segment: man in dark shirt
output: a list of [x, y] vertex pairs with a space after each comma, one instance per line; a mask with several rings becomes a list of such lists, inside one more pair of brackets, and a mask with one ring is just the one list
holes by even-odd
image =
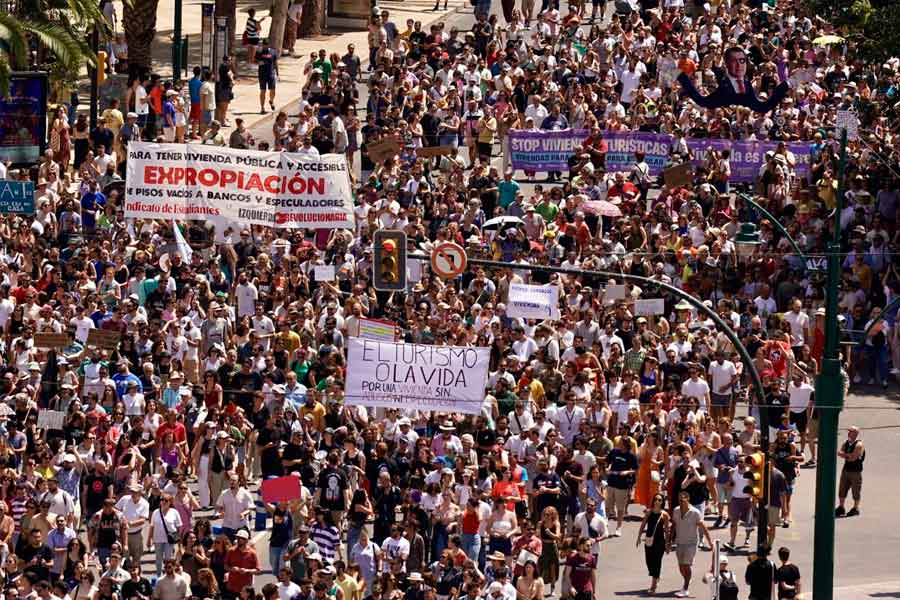
[[133, 562], [129, 562], [126, 567], [132, 577], [121, 585], [122, 593], [122, 597], [127, 600], [135, 598], [143, 599], [148, 598], [152, 595], [153, 590], [149, 581], [145, 578], [141, 577], [141, 566], [139, 562]]
[[258, 73], [260, 113], [265, 115], [265, 102], [266, 92], [267, 88], [269, 92], [269, 104], [272, 110], [276, 110], [274, 101], [276, 89], [276, 84], [278, 76], [277, 57], [276, 52], [263, 41], [261, 49], [257, 52], [256, 56], [258, 63]]
[[50, 572], [49, 570], [53, 563], [51, 550], [44, 542], [42, 532], [37, 528], [30, 530], [29, 537], [29, 543], [26, 544], [19, 554], [19, 563], [20, 567], [24, 573], [33, 573], [39, 582], [49, 580]]
[[557, 473], [549, 470], [549, 462], [547, 458], [542, 458], [538, 460], [538, 472], [535, 476], [533, 482], [533, 506], [535, 515], [541, 515], [547, 506], [555, 506], [561, 493], [561, 481]]
[[253, 393], [262, 389], [262, 379], [258, 373], [252, 369], [253, 363], [252, 359], [245, 359], [242, 363], [242, 368], [231, 377], [231, 390], [240, 390], [235, 399], [236, 404], [243, 409], [249, 414], [251, 411]]
[[113, 497], [113, 482], [111, 477], [107, 473], [107, 469], [106, 464], [101, 461], [96, 461], [94, 468], [94, 472], [83, 479], [82, 499], [84, 520], [87, 521], [104, 506], [104, 501]]
[[[339, 457], [336, 451], [332, 451], [327, 458], [327, 465], [319, 475], [315, 499], [315, 504], [320, 507], [333, 513], [341, 513], [349, 508], [349, 486], [346, 474], [338, 465]], [[335, 519], [336, 524], [342, 519]]]
[[261, 470], [264, 478], [284, 476], [284, 471], [279, 454], [281, 450], [281, 441], [286, 437], [280, 408], [276, 408], [275, 413], [267, 420], [266, 427], [260, 431], [257, 441], [257, 445], [261, 453]]
[[748, 564], [745, 574], [745, 580], [750, 588], [749, 600], [771, 600], [775, 569], [774, 563], [768, 559], [769, 549], [767, 546], [762, 546], [759, 550], [755, 559]]
[[626, 514], [629, 494], [629, 490], [633, 485], [638, 467], [637, 457], [629, 449], [630, 442], [624, 436], [619, 439], [619, 443], [606, 457], [607, 470], [608, 498], [612, 501], [607, 502], [607, 514], [611, 520], [615, 514], [617, 524], [613, 536], [618, 538]]
[[593, 589], [594, 571], [596, 567], [597, 557], [591, 553], [591, 539], [583, 538], [578, 541], [578, 552], [569, 556], [566, 562], [564, 577], [570, 580], [575, 600], [593, 600]]
[[801, 592], [801, 577], [799, 569], [797, 566], [789, 562], [790, 554], [790, 550], [785, 547], [781, 547], [778, 551], [779, 559], [782, 562], [775, 572], [774, 578], [777, 585], [777, 596], [779, 600], [796, 598]]

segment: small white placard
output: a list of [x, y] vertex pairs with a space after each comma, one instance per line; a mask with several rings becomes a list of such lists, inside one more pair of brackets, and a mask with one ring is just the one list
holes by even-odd
[[335, 267], [332, 265], [320, 265], [318, 266], [314, 266], [314, 279], [317, 281], [335, 281]]

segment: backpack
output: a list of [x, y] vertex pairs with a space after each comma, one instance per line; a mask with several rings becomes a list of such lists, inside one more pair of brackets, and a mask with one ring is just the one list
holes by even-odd
[[738, 587], [732, 572], [728, 571], [725, 577], [720, 576], [719, 581], [719, 600], [738, 600]]

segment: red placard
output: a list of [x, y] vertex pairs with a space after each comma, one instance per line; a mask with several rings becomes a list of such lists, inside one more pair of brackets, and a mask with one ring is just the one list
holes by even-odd
[[261, 485], [263, 500], [268, 503], [272, 504], [301, 498], [301, 483], [299, 478], [292, 475], [264, 480]]

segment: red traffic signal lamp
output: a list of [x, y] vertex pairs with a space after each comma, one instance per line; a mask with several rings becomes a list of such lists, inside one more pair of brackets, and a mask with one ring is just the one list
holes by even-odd
[[380, 230], [375, 232], [373, 242], [374, 257], [373, 264], [373, 285], [377, 291], [404, 291], [407, 286], [406, 266], [407, 256], [407, 247], [406, 234], [401, 231]]

